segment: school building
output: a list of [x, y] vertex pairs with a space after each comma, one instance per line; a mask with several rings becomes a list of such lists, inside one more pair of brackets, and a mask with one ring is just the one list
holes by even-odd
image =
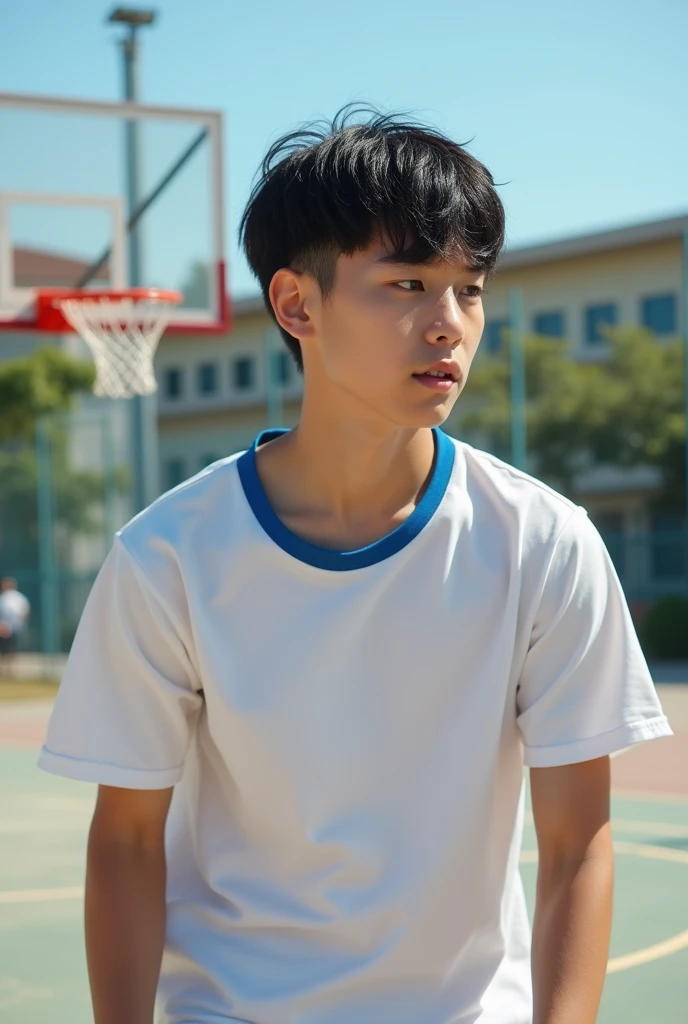
[[[661, 339], [682, 335], [682, 243], [688, 215], [506, 251], [485, 300], [486, 324], [481, 349], [494, 352], [500, 345], [507, 319], [507, 292], [514, 286], [523, 290], [527, 331], [568, 339], [573, 360], [602, 360], [607, 357], [601, 330], [610, 323], [648, 326]], [[218, 458], [247, 447], [259, 431], [270, 424], [293, 425], [298, 419], [302, 381], [259, 296], [234, 301], [232, 330], [227, 335], [170, 333], [163, 336], [157, 354], [160, 489], [167, 490]], [[681, 519], [652, 511], [651, 498], [659, 483], [651, 467], [624, 468], [605, 464], [578, 476], [574, 498], [586, 507], [606, 540], [633, 608], [640, 611], [663, 592], [688, 592], [688, 553]], [[80, 465], [97, 469], [107, 447], [119, 461], [127, 461], [128, 404], [85, 397], [73, 418], [72, 458]], [[102, 535], [73, 536], [67, 563], [80, 582], [74, 598], [73, 618], [103, 557], [112, 531], [129, 518], [125, 499], [119, 496], [111, 502]], [[49, 341], [79, 351], [75, 338], [6, 332], [0, 340], [0, 360], [24, 354]], [[37, 258], [61, 261], [61, 257], [28, 253], [27, 275]], [[266, 387], [268, 359], [279, 386]], [[459, 434], [453, 416], [445, 426], [449, 433]], [[65, 267], [68, 279], [74, 268]]]
[[[591, 361], [607, 358], [601, 330], [607, 325], [636, 324], [650, 328], [661, 340], [682, 333], [682, 236], [688, 225], [688, 215], [506, 251], [485, 300], [486, 325], [481, 348], [493, 352], [500, 346], [507, 321], [507, 292], [512, 286], [523, 289], [527, 331], [570, 341], [572, 359]], [[235, 301], [233, 330], [228, 337], [166, 336], [158, 351], [160, 465], [162, 486], [167, 489], [221, 455], [245, 447], [267, 423], [266, 369], [268, 356], [274, 359], [281, 385], [281, 409], [276, 410], [285, 426], [296, 422], [302, 382], [259, 297]], [[659, 482], [652, 467], [623, 468], [605, 464], [578, 476], [574, 498], [583, 504], [606, 538], [632, 596], [650, 599], [655, 592], [685, 586], [685, 547], [680, 537], [681, 519], [650, 510], [650, 499]]]

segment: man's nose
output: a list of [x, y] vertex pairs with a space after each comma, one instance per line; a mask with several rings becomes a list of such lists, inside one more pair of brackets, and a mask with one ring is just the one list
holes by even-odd
[[426, 340], [432, 344], [450, 344], [453, 349], [464, 340], [465, 328], [462, 311], [456, 298], [452, 295], [438, 304], [435, 317], [426, 331]]

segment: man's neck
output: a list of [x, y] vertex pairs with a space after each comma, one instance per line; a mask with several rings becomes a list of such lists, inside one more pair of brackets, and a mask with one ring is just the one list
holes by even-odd
[[431, 473], [434, 457], [434, 441], [430, 428], [408, 429], [367, 422], [363, 419], [344, 421], [340, 418], [310, 415], [305, 404], [300, 422], [290, 433], [259, 449], [256, 458], [258, 472], [273, 509], [286, 526], [296, 534], [319, 545], [343, 550], [356, 548], [375, 541], [393, 530], [410, 515], [422, 495]]

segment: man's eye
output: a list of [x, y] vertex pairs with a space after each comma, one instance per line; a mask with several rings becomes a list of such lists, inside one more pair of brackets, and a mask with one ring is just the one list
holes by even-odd
[[[422, 281], [418, 279], [407, 279], [407, 280], [395, 282], [396, 285], [406, 291], [416, 291], [424, 289]], [[480, 298], [484, 293], [484, 289], [477, 285], [469, 285], [464, 288], [462, 293], [468, 297], [473, 298]]]

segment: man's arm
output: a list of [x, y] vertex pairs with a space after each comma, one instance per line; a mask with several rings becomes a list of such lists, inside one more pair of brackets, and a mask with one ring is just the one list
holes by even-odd
[[135, 790], [100, 786], [88, 843], [85, 912], [87, 960], [95, 1024], [153, 1024], [155, 997], [164, 945], [166, 871], [164, 845], [164, 829], [173, 790]]
[[592, 1024], [596, 1021], [607, 965], [612, 916], [613, 856], [610, 823], [610, 768], [608, 756], [589, 761], [558, 767], [531, 769], [531, 794], [539, 854], [536, 905], [533, 930], [532, 965], [534, 996], [534, 1024]]

